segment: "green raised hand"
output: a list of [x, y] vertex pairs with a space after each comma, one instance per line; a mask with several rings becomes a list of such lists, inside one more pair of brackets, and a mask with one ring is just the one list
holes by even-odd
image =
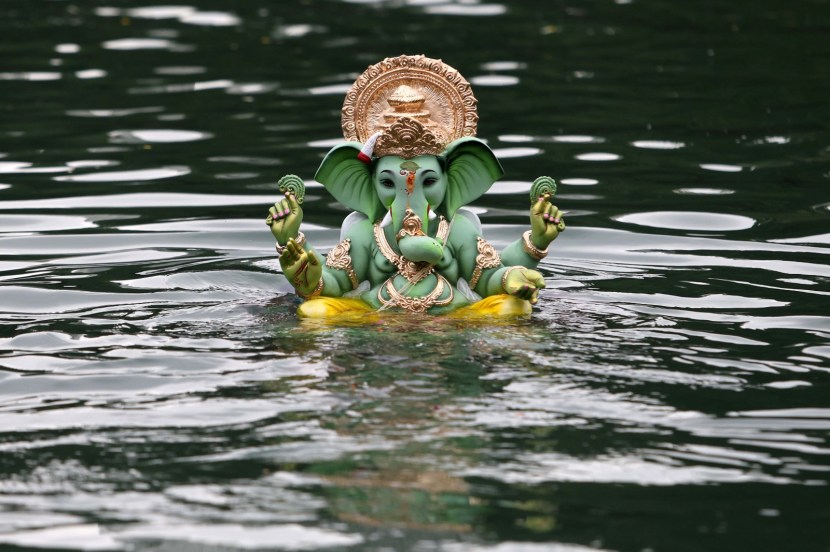
[[287, 192], [284, 199], [276, 203], [269, 209], [269, 213], [265, 221], [270, 228], [279, 245], [283, 246], [287, 244], [288, 240], [297, 236], [303, 217], [303, 211], [299, 203], [292, 192]]
[[533, 205], [530, 212], [531, 230], [531, 240], [536, 247], [543, 250], [547, 248], [550, 243], [566, 228], [562, 211], [554, 205], [550, 203], [551, 195], [546, 193], [540, 196]]

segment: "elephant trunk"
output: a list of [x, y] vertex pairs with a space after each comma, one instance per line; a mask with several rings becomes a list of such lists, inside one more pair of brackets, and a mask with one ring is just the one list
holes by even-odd
[[417, 213], [411, 207], [411, 203], [408, 202], [403, 215], [399, 223], [395, 222], [393, 209], [393, 222], [397, 231], [398, 245], [403, 256], [412, 261], [419, 262], [427, 262], [434, 265], [439, 262], [443, 255], [443, 245], [427, 235], [425, 226], [429, 225], [428, 212], [428, 205], [425, 200], [415, 207], [421, 207], [422, 213]]
[[443, 255], [443, 245], [433, 238], [426, 236], [411, 236], [407, 235], [400, 239], [398, 245], [402, 255], [411, 261], [420, 262], [427, 262], [432, 265], [437, 264], [441, 259]]
[[406, 194], [399, 194], [391, 206], [391, 212], [392, 222], [397, 233], [403, 228], [406, 219], [411, 212], [421, 221], [423, 232], [427, 234], [429, 222], [428, 216], [429, 210], [429, 204], [423, 194]]

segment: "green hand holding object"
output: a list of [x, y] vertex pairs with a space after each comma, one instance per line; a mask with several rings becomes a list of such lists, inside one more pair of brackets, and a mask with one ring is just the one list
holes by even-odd
[[556, 191], [556, 183], [549, 177], [539, 177], [534, 182], [531, 188], [531, 202], [533, 203], [530, 214], [531, 226], [531, 240], [534, 246], [541, 250], [546, 250], [549, 244], [566, 228], [562, 211], [550, 202]]
[[288, 240], [297, 236], [303, 219], [303, 212], [301, 205], [304, 199], [305, 188], [302, 180], [294, 175], [286, 175], [278, 181], [279, 188], [285, 195], [285, 199], [277, 202], [269, 209], [269, 213], [266, 219], [266, 223], [270, 228], [279, 245], [283, 246], [287, 244]]
[[538, 271], [519, 266], [517, 267], [508, 267], [502, 277], [504, 293], [528, 301], [532, 304], [537, 303], [539, 290], [545, 288], [545, 284], [544, 277]]

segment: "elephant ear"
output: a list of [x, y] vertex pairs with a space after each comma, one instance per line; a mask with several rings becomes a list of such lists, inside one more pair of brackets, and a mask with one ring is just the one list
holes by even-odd
[[441, 206], [447, 218], [451, 220], [459, 208], [470, 203], [481, 196], [491, 187], [494, 182], [503, 176], [504, 172], [494, 153], [483, 141], [472, 137], [466, 137], [454, 141], [448, 145], [443, 154], [446, 161], [446, 173], [448, 180], [447, 190], [445, 199]]
[[322, 161], [314, 179], [323, 184], [335, 199], [350, 209], [364, 214], [374, 223], [384, 210], [375, 190], [372, 180], [370, 166], [359, 160], [360, 144], [355, 142], [350, 142], [333, 147]]

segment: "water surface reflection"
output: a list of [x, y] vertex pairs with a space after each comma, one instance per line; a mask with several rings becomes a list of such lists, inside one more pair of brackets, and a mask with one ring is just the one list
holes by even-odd
[[[0, 71], [0, 357], [0, 543], [20, 548], [146, 550], [198, 549], [509, 550], [825, 550], [830, 416], [828, 405], [828, 269], [826, 124], [816, 114], [822, 95], [823, 52], [822, 1], [783, 6], [766, 0], [751, 10], [714, 0], [688, 7], [665, 2], [590, 2], [567, 6], [534, 2], [321, 1], [165, 6], [131, 3], [12, 2], [0, 6], [3, 62]], [[419, 52], [445, 60], [471, 78], [479, 102], [480, 134], [500, 156], [508, 176], [473, 206], [491, 242], [501, 248], [526, 228], [529, 184], [541, 173], [556, 176], [569, 227], [541, 267], [548, 285], [532, 318], [487, 325], [391, 316], [365, 324], [309, 324], [295, 318], [297, 300], [282, 277], [262, 218], [282, 173], [298, 173], [307, 183], [305, 233], [321, 252], [335, 245], [345, 213], [311, 177], [327, 149], [338, 143], [341, 97], [360, 70], [386, 56]]]

